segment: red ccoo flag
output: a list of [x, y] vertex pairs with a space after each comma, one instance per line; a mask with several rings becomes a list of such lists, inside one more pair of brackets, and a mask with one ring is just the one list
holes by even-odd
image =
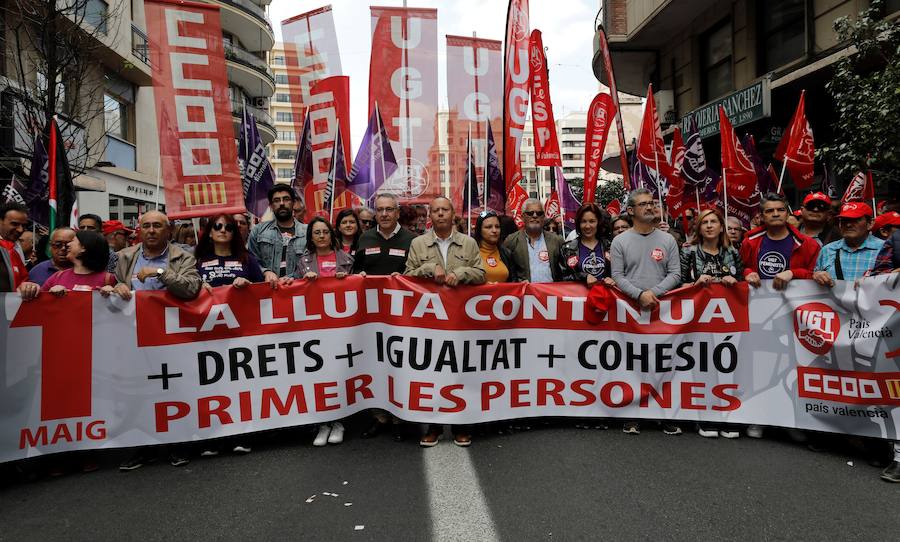
[[637, 144], [637, 159], [650, 168], [655, 170], [669, 182], [675, 177], [675, 171], [669, 163], [666, 154], [660, 126], [658, 113], [652, 91], [652, 83], [648, 88], [647, 102], [645, 107], [639, 136]]
[[757, 178], [751, 161], [738, 140], [731, 124], [723, 107], [720, 104], [719, 108], [722, 161], [723, 173], [722, 183], [727, 182], [727, 189], [732, 197], [744, 199], [750, 197], [756, 188]]
[[783, 162], [784, 166], [789, 170], [797, 188], [806, 189], [812, 184], [814, 175], [814, 146], [813, 133], [805, 115], [805, 89], [801, 94], [798, 105], [792, 118], [791, 122], [786, 131], [774, 154], [775, 158]]
[[860, 171], [851, 181], [846, 190], [841, 200], [842, 203], [855, 202], [867, 202], [874, 199], [874, 184], [872, 179], [871, 172], [865, 172]]

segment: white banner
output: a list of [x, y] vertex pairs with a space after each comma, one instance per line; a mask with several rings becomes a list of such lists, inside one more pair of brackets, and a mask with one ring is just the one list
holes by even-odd
[[141, 292], [130, 302], [75, 291], [60, 299], [47, 294], [24, 304], [16, 294], [2, 295], [3, 319], [0, 330], [0, 462], [67, 450], [132, 446], [197, 440], [338, 419], [375, 406], [412, 422], [467, 423], [536, 416], [654, 418], [783, 426], [896, 439], [900, 400], [900, 318], [895, 276], [865, 279], [859, 288], [841, 282], [831, 291], [807, 281], [793, 281], [786, 292], [740, 286], [683, 289], [664, 298], [659, 309], [647, 313], [620, 297], [603, 319], [586, 305], [587, 289], [577, 284], [505, 284], [451, 289], [400, 277], [357, 277], [300, 282], [273, 292], [266, 284], [238, 290], [226, 286], [187, 304], [157, 292]]

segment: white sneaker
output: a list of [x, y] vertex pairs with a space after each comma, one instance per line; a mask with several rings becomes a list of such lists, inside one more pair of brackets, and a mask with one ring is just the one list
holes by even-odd
[[320, 424], [318, 432], [313, 442], [313, 446], [320, 447], [327, 445], [331, 430], [330, 424]]
[[730, 439], [736, 439], [740, 437], [740, 433], [737, 431], [724, 430], [720, 430], [719, 432], [719, 436], [723, 438]]
[[219, 451], [214, 449], [209, 449], [201, 452], [201, 457], [215, 457], [215, 456], [219, 455]]
[[331, 432], [326, 441], [330, 444], [338, 444], [342, 443], [344, 434], [344, 427], [341, 422], [336, 422], [332, 424]]
[[248, 454], [251, 452], [251, 448], [248, 446], [236, 445], [233, 449], [233, 453], [240, 454]]
[[699, 428], [698, 433], [701, 437], [708, 438], [717, 438], [720, 434], [718, 430], [711, 430]]
[[763, 434], [763, 427], [756, 425], [751, 425], [747, 427], [746, 433], [748, 437], [755, 438], [762, 438]]

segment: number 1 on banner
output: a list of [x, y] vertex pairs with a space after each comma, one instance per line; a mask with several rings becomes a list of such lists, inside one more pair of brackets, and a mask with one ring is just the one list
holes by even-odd
[[11, 328], [41, 327], [41, 421], [90, 416], [91, 411], [92, 355], [92, 294], [85, 292], [70, 292], [60, 299], [46, 293], [31, 301], [22, 302], [10, 325]]

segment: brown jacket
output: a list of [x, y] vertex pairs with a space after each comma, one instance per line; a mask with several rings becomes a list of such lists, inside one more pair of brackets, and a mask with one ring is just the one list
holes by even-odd
[[[193, 256], [173, 243], [169, 243], [168, 251], [168, 264], [159, 280], [166, 286], [166, 290], [176, 297], [183, 299], [193, 299], [198, 295], [201, 285], [201, 280], [196, 267], [196, 261]], [[131, 279], [135, 272], [134, 268], [138, 258], [138, 253], [143, 245], [139, 244], [134, 246], [127, 247], [118, 252], [118, 261], [115, 271], [116, 278], [119, 283], [123, 283], [131, 287]]]
[[[519, 275], [512, 280], [516, 282], [531, 281], [531, 274], [529, 256], [529, 242], [526, 231], [522, 229], [510, 235], [502, 245], [512, 253], [512, 257]], [[559, 254], [564, 241], [560, 236], [551, 232], [543, 231], [544, 240], [549, 259], [549, 265], [553, 281], [563, 281], [560, 271]]]
[[434, 230], [429, 230], [424, 234], [414, 239], [411, 244], [407, 260], [405, 274], [409, 276], [430, 278], [434, 276], [435, 267], [440, 264], [446, 273], [453, 273], [459, 278], [459, 282], [465, 284], [483, 284], [485, 280], [485, 270], [477, 243], [471, 238], [455, 230], [451, 235], [451, 243], [448, 249], [446, 262], [444, 263]]

